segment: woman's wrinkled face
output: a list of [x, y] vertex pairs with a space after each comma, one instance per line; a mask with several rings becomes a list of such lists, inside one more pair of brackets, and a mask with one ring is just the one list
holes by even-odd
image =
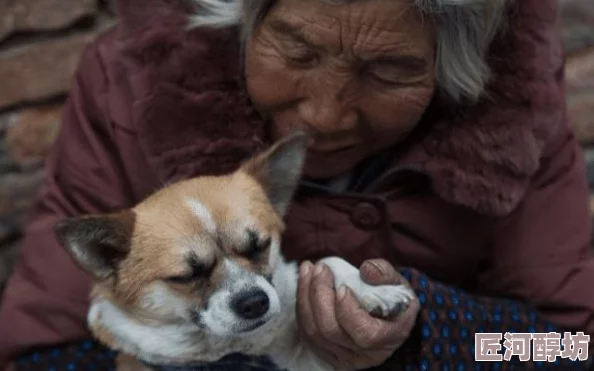
[[432, 26], [410, 7], [408, 0], [359, 0], [349, 3], [334, 4], [320, 0], [278, 0], [255, 30], [246, 47], [246, 80], [249, 93], [255, 107], [271, 121], [270, 133], [274, 140], [297, 129], [306, 129], [312, 136], [304, 175], [313, 178], [327, 178], [342, 174], [370, 155], [401, 140], [417, 123], [431, 100], [435, 89], [434, 74], [435, 44]]

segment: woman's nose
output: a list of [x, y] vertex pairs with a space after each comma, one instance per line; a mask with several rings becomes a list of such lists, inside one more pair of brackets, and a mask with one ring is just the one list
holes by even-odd
[[320, 134], [328, 134], [347, 133], [356, 128], [358, 117], [355, 102], [351, 94], [346, 93], [346, 86], [342, 86], [341, 89], [333, 89], [327, 84], [317, 86], [317, 89], [312, 89], [306, 98], [300, 102], [299, 109], [299, 114], [303, 124], [311, 130]]

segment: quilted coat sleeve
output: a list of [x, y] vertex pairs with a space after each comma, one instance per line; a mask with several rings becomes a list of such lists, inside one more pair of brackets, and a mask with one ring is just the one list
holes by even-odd
[[123, 176], [112, 140], [108, 121], [104, 114], [104, 91], [106, 82], [96, 50], [96, 44], [92, 44], [82, 55], [79, 68], [74, 78], [63, 118], [61, 130], [54, 148], [46, 164], [45, 180], [32, 211], [22, 242], [22, 255], [8, 283], [0, 309], [0, 367], [16, 354], [31, 347], [62, 343], [66, 341], [87, 337], [86, 318], [90, 280], [73, 262], [56, 240], [53, 230], [55, 223], [62, 218], [79, 214], [110, 211], [125, 205], [128, 199]]
[[[402, 270], [417, 293], [422, 307], [417, 326], [408, 342], [394, 358], [398, 363], [407, 365], [405, 369], [434, 369], [465, 370], [475, 361], [475, 333], [564, 333], [594, 335], [594, 263], [590, 248], [591, 222], [589, 207], [589, 195], [581, 150], [569, 130], [565, 129], [542, 162], [541, 170], [532, 181], [531, 187], [522, 204], [510, 215], [500, 222], [495, 230], [492, 263], [480, 275], [477, 291], [468, 292], [436, 282], [417, 270], [408, 267]], [[577, 352], [572, 359], [556, 357], [553, 362], [546, 361], [521, 363], [516, 355], [509, 361], [494, 363], [476, 363], [477, 369], [509, 370], [514, 369], [553, 369], [558, 370], [587, 369], [592, 360], [589, 354], [583, 354], [590, 362], [577, 360]], [[503, 336], [498, 351], [503, 356], [506, 350]], [[593, 341], [589, 343], [591, 354]], [[530, 352], [531, 361], [535, 354]]]
[[543, 159], [542, 171], [537, 174], [524, 201], [515, 212], [499, 224], [494, 236], [494, 253], [491, 259], [492, 264], [482, 274], [479, 285], [485, 294], [520, 298], [533, 303], [545, 319], [566, 329], [584, 332], [594, 337], [594, 261], [591, 243], [591, 216], [589, 208], [589, 191], [585, 175], [585, 168], [582, 151], [568, 129], [558, 142], [553, 151]]

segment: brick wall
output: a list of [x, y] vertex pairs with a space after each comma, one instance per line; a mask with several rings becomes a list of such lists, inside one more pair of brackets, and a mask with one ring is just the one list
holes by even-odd
[[42, 180], [44, 158], [58, 131], [62, 106], [68, 90], [73, 72], [76, 67], [82, 48], [102, 30], [114, 22], [106, 2], [94, 0], [0, 0], [0, 286], [7, 275], [12, 262], [17, 255], [20, 232], [28, 210]]
[[[82, 48], [102, 30], [114, 22], [106, 1], [96, 0], [0, 0], [0, 286], [7, 274], [12, 261], [18, 252], [18, 243], [24, 219], [42, 179], [44, 158], [59, 128], [62, 105]], [[593, 165], [588, 166], [591, 182], [594, 189], [594, 148], [594, 123], [594, 0], [560, 0], [564, 13], [563, 31], [568, 59], [567, 70], [569, 107], [576, 133], [584, 144], [587, 157]]]

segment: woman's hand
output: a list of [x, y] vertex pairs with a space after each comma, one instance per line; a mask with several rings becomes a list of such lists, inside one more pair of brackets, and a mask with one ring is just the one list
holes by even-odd
[[[410, 304], [408, 308], [393, 318], [381, 319], [369, 315], [361, 306], [350, 290], [335, 292], [332, 272], [324, 265], [313, 266], [309, 261], [301, 264], [297, 304], [298, 318], [303, 337], [320, 357], [340, 370], [353, 370], [370, 368], [383, 364], [406, 340], [414, 326], [419, 309], [419, 304], [416, 298]], [[360, 270], [361, 278], [370, 285], [391, 284], [407, 284], [406, 280], [386, 260], [368, 260], [362, 264]]]

